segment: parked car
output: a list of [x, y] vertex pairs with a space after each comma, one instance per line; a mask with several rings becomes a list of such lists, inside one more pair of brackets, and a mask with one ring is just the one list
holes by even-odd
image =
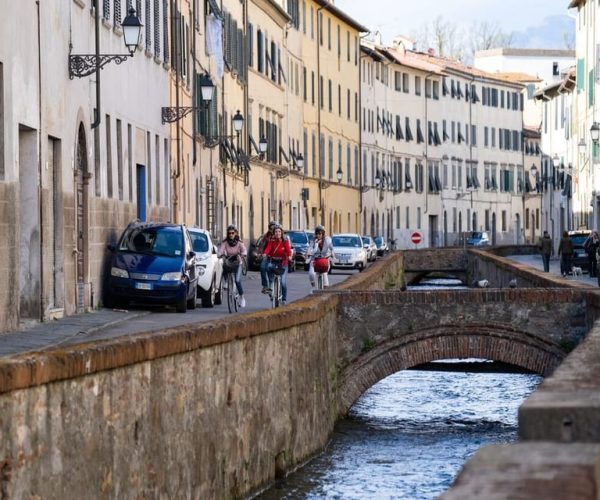
[[572, 265], [578, 267], [582, 268], [582, 270], [588, 272], [589, 270], [588, 256], [583, 247], [585, 240], [591, 235], [591, 230], [576, 230], [574, 231], [569, 231], [568, 234], [573, 246], [574, 253], [572, 259]]
[[471, 233], [471, 236], [467, 240], [467, 245], [472, 246], [486, 246], [490, 245], [490, 242], [488, 233], [484, 231], [483, 232], [479, 231], [475, 231]]
[[196, 269], [198, 278], [197, 291], [197, 296], [202, 302], [202, 306], [206, 308], [211, 308], [216, 304], [221, 304], [222, 298], [222, 261], [217, 256], [217, 248], [214, 244], [208, 231], [196, 227], [188, 229], [192, 244], [192, 248], [195, 254]]
[[309, 239], [306, 232], [301, 230], [292, 230], [285, 233], [290, 240], [292, 246], [295, 252], [294, 259], [295, 263], [295, 267], [301, 266], [308, 270], [307, 258], [308, 256]]
[[362, 272], [367, 266], [367, 252], [363, 246], [362, 238], [359, 234], [337, 234], [332, 236], [332, 243], [334, 250], [334, 256], [332, 260], [332, 269], [358, 269]]
[[377, 256], [377, 246], [374, 241], [372, 237], [368, 236], [362, 236], [363, 244], [364, 247], [367, 252], [367, 260], [372, 261], [376, 260]]
[[176, 310], [183, 313], [188, 309], [194, 309], [196, 305], [196, 289], [198, 281], [195, 257], [189, 233], [186, 226], [166, 223], [148, 223], [137, 221], [129, 224], [116, 245], [107, 246], [112, 253], [107, 297], [115, 306], [127, 307], [129, 303], [157, 304], [175, 306]]
[[[262, 250], [264, 250], [264, 246], [263, 242], [264, 234], [257, 239], [251, 242], [249, 246], [248, 253], [248, 265], [250, 270], [256, 271], [260, 269], [260, 264], [262, 260]], [[296, 256], [296, 252], [292, 244], [292, 258], [289, 263], [289, 272], [292, 272], [296, 270], [296, 264], [295, 260]], [[285, 233], [287, 238], [287, 233]]]
[[374, 236], [374, 241], [377, 247], [377, 254], [378, 256], [382, 256], [389, 252], [389, 247], [387, 243], [387, 242], [383, 236]]

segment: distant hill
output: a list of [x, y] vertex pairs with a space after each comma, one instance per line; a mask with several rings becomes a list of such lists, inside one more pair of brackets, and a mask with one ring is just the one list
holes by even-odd
[[575, 34], [576, 24], [574, 19], [566, 15], [557, 15], [545, 17], [540, 25], [531, 27], [524, 31], [514, 32], [512, 47], [532, 48], [559, 49], [575, 49]]

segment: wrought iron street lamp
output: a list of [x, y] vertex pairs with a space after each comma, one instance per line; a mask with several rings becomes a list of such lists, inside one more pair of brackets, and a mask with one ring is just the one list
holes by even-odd
[[339, 185], [340, 182], [341, 183], [343, 177], [343, 173], [341, 167], [338, 167], [338, 169], [336, 172], [336, 177]]
[[130, 54], [99, 54], [99, 9], [96, 8], [95, 28], [96, 28], [95, 54], [69, 54], [69, 77], [70, 79], [88, 76], [98, 71], [112, 61], [120, 64], [134, 55], [140, 40], [142, 24], [141, 24], [134, 8], [130, 8], [128, 14], [121, 23], [125, 45]]
[[595, 143], [597, 143], [600, 139], [600, 126], [597, 122], [593, 122], [590, 129], [591, 140]]
[[130, 54], [100, 54], [99, 51], [100, 42], [99, 27], [100, 26], [98, 2], [96, 2], [95, 13], [95, 54], [71, 54], [72, 45], [69, 45], [69, 53], [68, 62], [70, 79], [85, 77], [95, 73], [96, 81], [96, 98], [95, 117], [91, 127], [93, 129], [99, 126], [101, 119], [101, 87], [100, 70], [109, 63], [113, 61], [120, 64], [133, 56], [140, 41], [142, 24], [140, 22], [133, 7], [129, 9], [128, 14], [121, 24], [123, 31], [124, 42]]
[[[162, 123], [172, 123], [177, 121], [184, 117], [192, 111], [198, 111], [200, 108], [196, 106], [177, 106], [173, 107], [161, 107], [161, 115]], [[213, 98], [215, 87], [210, 76], [206, 73], [199, 76], [199, 84], [203, 108], [207, 110]], [[242, 126], [243, 124], [243, 116], [242, 118]]]

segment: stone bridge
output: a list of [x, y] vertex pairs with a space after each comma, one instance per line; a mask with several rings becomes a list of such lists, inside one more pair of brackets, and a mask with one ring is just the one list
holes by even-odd
[[365, 391], [383, 378], [399, 371], [436, 360], [455, 358], [480, 358], [503, 362], [544, 375], [550, 374], [560, 363], [568, 351], [580, 342], [590, 327], [593, 320], [588, 310], [584, 293], [568, 289], [488, 289], [472, 289], [448, 291], [407, 292], [389, 291], [333, 292], [339, 298], [337, 338], [338, 352], [338, 365], [342, 370], [339, 393], [340, 413], [344, 414]]
[[[394, 253], [332, 290], [318, 293], [282, 308], [125, 337], [0, 359], [0, 490], [2, 497], [87, 498], [239, 498], [252, 494], [318, 452], [327, 444], [336, 421], [367, 388], [391, 373], [434, 360], [451, 357], [478, 357], [501, 361], [548, 375], [588, 331], [600, 307], [596, 293], [590, 290], [567, 288], [563, 282], [523, 270], [489, 254], [451, 252], [475, 279], [483, 271], [501, 284], [517, 273], [527, 288], [543, 282], [549, 289], [498, 289], [427, 292], [399, 291], [406, 281], [404, 253]], [[442, 262], [446, 251], [428, 252], [422, 260]], [[432, 270], [410, 264], [413, 254], [406, 251], [408, 269], [420, 273]], [[459, 269], [454, 263], [444, 269]]]

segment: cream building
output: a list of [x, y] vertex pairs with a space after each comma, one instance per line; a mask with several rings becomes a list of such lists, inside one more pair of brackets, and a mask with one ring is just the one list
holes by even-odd
[[[89, 76], [69, 78], [69, 55], [95, 54], [95, 11], [90, 0], [67, 0], [59, 2], [5, 2], [0, 29], [0, 198], [5, 206], [0, 219], [6, 236], [2, 262], [4, 284], [0, 298], [0, 330], [13, 329], [30, 320], [44, 320], [101, 305], [107, 255], [106, 244], [115, 241], [126, 224], [137, 217], [168, 218], [170, 203], [169, 172], [168, 164], [170, 151], [169, 128], [161, 123], [159, 103], [168, 95], [168, 75], [169, 55], [167, 14], [161, 1], [143, 13], [140, 49], [120, 65], [110, 62], [102, 69], [100, 82], [91, 67]], [[126, 15], [126, 1], [103, 1], [98, 12], [99, 54], [129, 54], [124, 44], [121, 23]], [[71, 70], [85, 69], [84, 64]]]
[[[363, 174], [369, 186], [377, 185], [377, 173], [388, 170], [382, 158], [392, 158], [391, 202], [388, 183], [373, 196], [370, 189], [363, 194], [364, 210], [371, 215], [363, 221], [365, 231], [376, 232], [394, 228], [390, 232], [401, 248], [414, 247], [410, 237], [415, 233], [421, 234], [422, 246], [456, 245], [462, 242], [465, 232], [489, 230], [492, 242], [497, 244], [521, 242], [536, 237], [524, 233], [523, 215], [526, 210], [526, 181], [530, 166], [525, 167], [522, 137], [523, 85], [463, 65], [455, 61], [413, 51], [410, 41], [399, 37], [389, 49], [364, 41], [363, 112], [366, 123], [363, 128]], [[539, 201], [534, 223], [535, 230], [539, 232]], [[390, 224], [379, 216], [382, 211], [390, 215]]]

